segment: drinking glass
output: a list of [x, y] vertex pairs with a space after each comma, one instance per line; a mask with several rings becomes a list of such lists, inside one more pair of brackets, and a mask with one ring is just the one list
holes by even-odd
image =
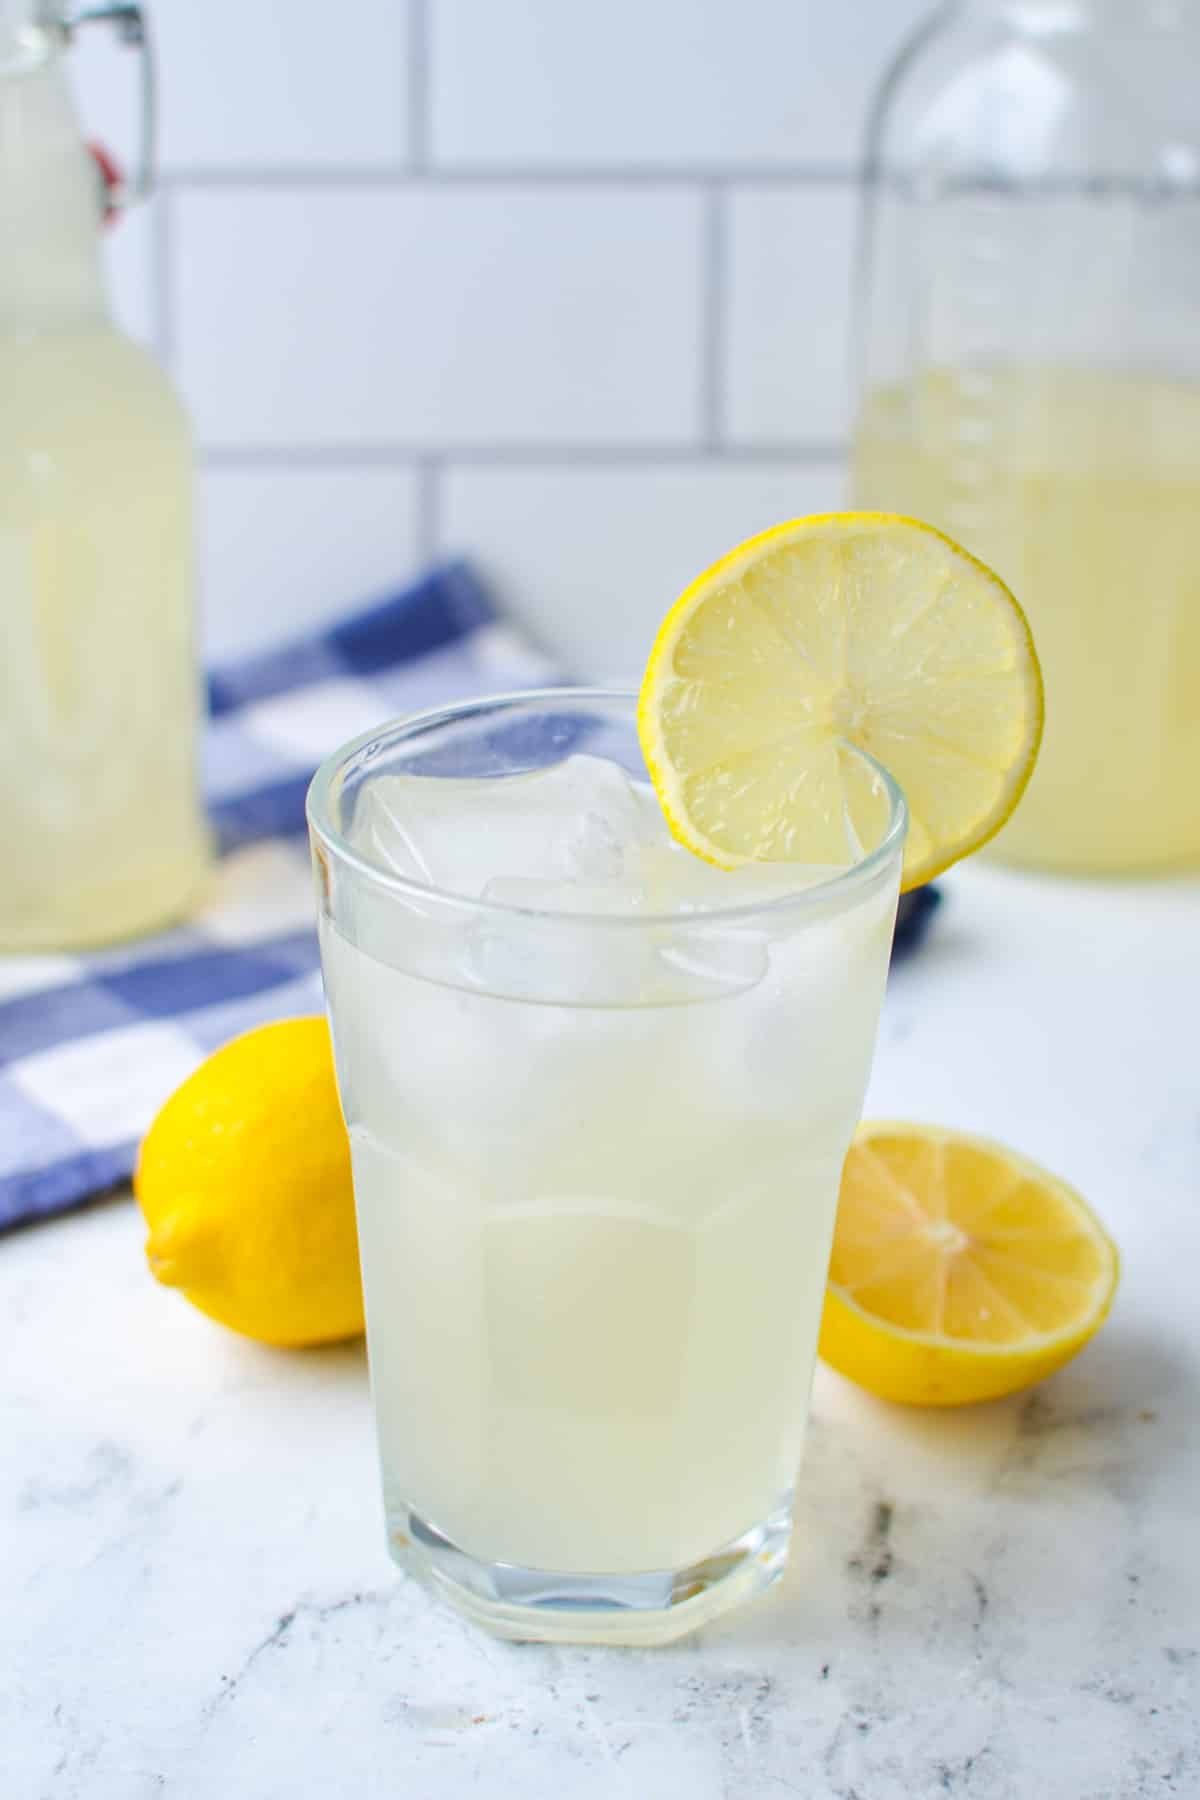
[[[637, 747], [634, 696], [561, 690], [468, 703], [389, 725], [338, 750], [317, 772], [309, 797], [324, 974], [341, 1097], [352, 1148], [372, 1382], [390, 1551], [474, 1620], [510, 1638], [647, 1644], [669, 1641], [773, 1582], [786, 1556], [841, 1170], [866, 1085], [891, 942], [906, 820], [900, 791], [866, 756], [875, 816], [853, 865], [824, 872], [776, 868], [776, 897], [756, 904], [722, 904], [722, 874], [670, 847]], [[648, 852], [696, 874], [718, 898], [703, 911], [633, 892], [619, 873], [621, 821], [633, 804], [663, 840]], [[572, 855], [577, 871], [560, 883], [493, 876], [508, 861]], [[545, 774], [583, 756], [589, 790], [570, 808]], [[429, 833], [455, 865], [438, 881]]]

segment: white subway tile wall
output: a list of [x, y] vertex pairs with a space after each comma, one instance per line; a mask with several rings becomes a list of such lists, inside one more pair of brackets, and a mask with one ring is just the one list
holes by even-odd
[[209, 466], [202, 471], [197, 501], [201, 588], [211, 607], [220, 606], [220, 631], [209, 634], [227, 655], [250, 650], [264, 642], [264, 618], [273, 627], [270, 636], [302, 632], [333, 622], [358, 600], [392, 592], [418, 567], [422, 554], [420, 499], [421, 479], [416, 469], [399, 462], [384, 466], [329, 464], [311, 467], [271, 459], [259, 467]]
[[433, 0], [431, 12], [431, 147], [438, 160], [449, 166], [530, 166], [538, 169], [644, 167], [735, 172], [749, 167], [847, 170], [858, 161], [866, 113], [882, 62], [893, 55], [912, 23], [931, 9], [905, 0], [757, 0], [482, 0]]
[[849, 314], [857, 206], [855, 191], [847, 184], [821, 183], [799, 190], [733, 188], [728, 199], [728, 291], [724, 345], [724, 427], [731, 443], [749, 446], [795, 442], [842, 444], [850, 426]]
[[[739, 537], [785, 515], [840, 504], [849, 420], [849, 285], [862, 137], [869, 98], [900, 43], [933, 9], [927, 0], [606, 0], [305, 0], [277, 8], [259, 0], [149, 0], [161, 69], [161, 184], [155, 204], [108, 234], [118, 316], [167, 361], [193, 416], [201, 473], [201, 553], [206, 645], [218, 656], [276, 641], [398, 586], [434, 557], [461, 553], [475, 561], [511, 613], [579, 675], [634, 674], [663, 608], [693, 572]], [[72, 51], [85, 127], [129, 161], [135, 138], [133, 61], [91, 32]]]
[[746, 535], [789, 517], [836, 507], [842, 491], [841, 465], [794, 460], [760, 465], [698, 460], [681, 464], [658, 459], [624, 466], [585, 463], [552, 469], [457, 465], [447, 470], [438, 521], [449, 542], [476, 547], [480, 567], [507, 608], [523, 617], [539, 641], [556, 654], [567, 673], [637, 682], [656, 626], [669, 603], [697, 573]]
[[180, 385], [202, 443], [220, 450], [379, 447], [446, 450], [483, 444], [506, 447], [687, 445], [700, 432], [701, 199], [676, 190], [589, 191], [585, 203], [558, 189], [498, 193], [494, 188], [422, 184], [400, 188], [274, 189], [231, 195], [227, 187], [185, 189], [175, 196], [170, 304]]

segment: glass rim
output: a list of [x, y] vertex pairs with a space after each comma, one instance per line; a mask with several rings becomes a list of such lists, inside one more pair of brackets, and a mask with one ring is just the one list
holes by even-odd
[[[345, 742], [322, 760], [307, 787], [305, 809], [310, 833], [331, 856], [380, 889], [410, 900], [431, 899], [463, 915], [622, 930], [671, 927], [693, 930], [796, 912], [826, 912], [832, 905], [844, 910], [861, 891], [869, 890], [892, 859], [902, 853], [909, 817], [905, 795], [889, 771], [869, 752], [845, 739], [839, 740], [874, 771], [889, 801], [888, 826], [878, 845], [860, 860], [822, 881], [774, 898], [682, 912], [615, 915], [523, 906], [455, 892], [396, 873], [353, 846], [334, 822], [331, 802], [334, 784], [371, 745], [396, 744], [411, 736], [489, 713], [548, 705], [625, 705], [636, 711], [638, 695], [633, 689], [563, 685], [508, 691], [450, 703], [386, 721]], [[785, 863], [762, 865], [785, 869]]]

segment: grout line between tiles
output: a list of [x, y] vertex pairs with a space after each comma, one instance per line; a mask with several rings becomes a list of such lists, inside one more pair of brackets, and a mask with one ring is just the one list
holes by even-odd
[[428, 0], [408, 0], [408, 61], [407, 84], [408, 126], [408, 157], [412, 171], [423, 174], [427, 170], [430, 157], [430, 25]]
[[277, 190], [297, 187], [335, 189], [370, 187], [399, 190], [428, 187], [454, 189], [522, 186], [530, 189], [605, 188], [616, 190], [694, 190], [707, 186], [719, 189], [827, 186], [857, 187], [860, 181], [860, 169], [845, 164], [742, 169], [700, 165], [677, 169], [652, 165], [605, 168], [544, 167], [533, 165], [439, 167], [428, 164], [427, 119], [420, 113], [410, 124], [410, 170], [389, 164], [339, 168], [297, 165], [179, 166], [162, 176], [160, 186], [176, 190], [217, 189]]
[[720, 189], [710, 186], [704, 197], [701, 288], [702, 312], [700, 357], [701, 407], [702, 428], [705, 444], [711, 451], [718, 448], [723, 437], [725, 341], [727, 326], [727, 259], [725, 197]]
[[561, 466], [605, 469], [665, 467], [734, 467], [821, 466], [845, 461], [848, 445], [838, 442], [814, 444], [721, 445], [717, 450], [707, 446], [589, 446], [575, 445], [515, 446], [462, 445], [426, 450], [419, 445], [215, 446], [201, 449], [199, 459], [203, 467], [218, 470], [408, 467], [432, 478], [430, 485], [436, 502], [445, 470], [450, 466], [537, 471]]
[[289, 446], [285, 445], [201, 446], [197, 459], [203, 467], [215, 470], [296, 470], [334, 468], [417, 468], [421, 454], [419, 446], [399, 447], [395, 446], [347, 444], [343, 446]]
[[440, 457], [426, 455], [419, 460], [416, 472], [416, 534], [419, 558], [426, 564], [433, 562], [441, 550], [441, 487], [442, 465]]

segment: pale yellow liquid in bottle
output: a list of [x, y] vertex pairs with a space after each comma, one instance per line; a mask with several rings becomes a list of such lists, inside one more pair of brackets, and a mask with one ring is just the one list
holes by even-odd
[[0, 23], [0, 448], [0, 950], [56, 949], [111, 941], [178, 918], [203, 877], [208, 848], [197, 788], [199, 684], [192, 641], [191, 461], [186, 421], [165, 377], [148, 354], [119, 334], [110, 320], [100, 264], [97, 181], [65, 88], [54, 33], [4, 31], [11, 11]]
[[1013, 819], [995, 842], [996, 853], [1015, 861], [1078, 872], [1128, 871], [1200, 862], [1200, 386], [1050, 366], [957, 375], [932, 371], [918, 385], [876, 391], [865, 404], [855, 447], [855, 504], [909, 513], [943, 528], [1002, 574], [1028, 614], [1045, 677], [1047, 722], [1038, 767]]
[[198, 685], [192, 642], [191, 464], [186, 425], [164, 377], [145, 353], [102, 323], [25, 338], [0, 335], [0, 589], [5, 614], [0, 664], [0, 840], [6, 847], [0, 891], [0, 944], [7, 948], [59, 947], [106, 941], [167, 921], [182, 910], [203, 873], [207, 853], [195, 786]]

